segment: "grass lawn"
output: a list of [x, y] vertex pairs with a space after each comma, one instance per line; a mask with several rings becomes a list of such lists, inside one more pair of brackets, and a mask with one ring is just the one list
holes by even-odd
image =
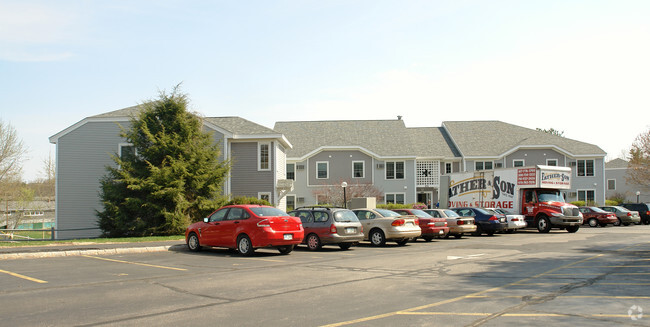
[[[27, 241], [22, 237], [18, 237], [15, 235], [28, 236], [34, 238], [43, 238], [43, 231], [29, 231], [29, 233], [34, 233], [34, 235], [27, 235], [21, 231], [19, 232], [14, 232], [14, 240], [8, 239], [2, 235], [5, 232], [0, 232], [0, 247], [40, 246], [61, 244], [62, 245], [68, 244], [89, 243], [122, 243], [147, 242], [177, 240], [181, 241], [184, 240], [184, 235], [166, 236], [137, 237], [117, 238], [98, 238], [84, 239], [62, 240], [57, 240], [53, 241], [49, 240], [40, 240], [36, 241], [32, 240]], [[50, 236], [49, 232], [45, 232], [45, 238], [51, 237]]]

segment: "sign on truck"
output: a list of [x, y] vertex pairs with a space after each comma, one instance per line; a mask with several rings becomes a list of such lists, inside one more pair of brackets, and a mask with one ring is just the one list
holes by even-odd
[[582, 223], [583, 218], [577, 207], [565, 201], [561, 190], [571, 189], [571, 168], [567, 167], [545, 166], [539, 165], [534, 167], [521, 167], [447, 174], [441, 178], [441, 196], [440, 203], [450, 208], [471, 207], [481, 207], [502, 208], [512, 212], [524, 215], [529, 226], [535, 226], [541, 232], [547, 232], [552, 228], [562, 228], [572, 233], [577, 231]]

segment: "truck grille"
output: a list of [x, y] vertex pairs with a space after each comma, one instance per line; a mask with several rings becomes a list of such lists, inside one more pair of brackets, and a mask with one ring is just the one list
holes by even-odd
[[579, 208], [565, 207], [563, 209], [563, 215], [566, 216], [575, 217], [579, 216]]

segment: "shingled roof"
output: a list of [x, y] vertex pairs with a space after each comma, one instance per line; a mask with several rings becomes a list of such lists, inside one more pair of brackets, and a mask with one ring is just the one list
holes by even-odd
[[294, 146], [286, 155], [290, 158], [300, 158], [322, 147], [339, 147], [343, 148], [358, 147], [365, 149], [379, 156], [394, 157], [452, 157], [456, 156], [448, 143], [446, 133], [439, 128], [407, 128], [402, 120], [347, 120], [325, 121], [304, 121], [276, 122], [274, 130], [285, 135]]
[[464, 157], [496, 157], [518, 147], [533, 147], [554, 146], [568, 152], [569, 155], [606, 155], [605, 151], [595, 145], [523, 127], [499, 121], [445, 121], [442, 125], [449, 133]]
[[626, 160], [619, 158], [611, 160], [605, 163], [605, 169], [627, 169], [629, 164]]

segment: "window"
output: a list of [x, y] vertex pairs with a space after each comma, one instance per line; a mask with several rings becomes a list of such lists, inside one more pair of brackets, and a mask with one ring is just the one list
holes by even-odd
[[445, 173], [447, 174], [451, 174], [452, 172], [452, 163], [445, 163]]
[[270, 143], [259, 143], [258, 148], [258, 170], [270, 170]]
[[269, 203], [273, 203], [271, 201], [271, 192], [258, 192], [258, 199], [265, 200], [269, 202]]
[[365, 162], [363, 161], [354, 161], [352, 162], [353, 178], [364, 178], [365, 176]]
[[475, 164], [475, 169], [476, 171], [483, 170], [489, 170], [493, 169], [493, 162], [491, 161], [484, 161], [486, 162], [480, 161], [476, 161]]
[[616, 180], [614, 179], [608, 179], [607, 182], [607, 189], [610, 190], [616, 190]]
[[125, 143], [121, 143], [123, 144], [119, 144], [119, 156], [122, 160], [127, 161], [131, 161], [135, 158], [136, 152], [135, 146], [133, 144]]
[[578, 201], [585, 201], [586, 203], [595, 201], [595, 191], [593, 190], [578, 190]]
[[405, 163], [402, 161], [398, 161], [396, 162], [386, 162], [386, 179], [404, 179], [404, 171]]
[[389, 203], [396, 204], [405, 204], [405, 194], [403, 193], [387, 193], [385, 194], [386, 204], [391, 204]]
[[556, 159], [547, 159], [546, 161], [546, 165], [549, 166], [558, 166], [558, 160]]
[[513, 167], [524, 167], [525, 165], [525, 161], [520, 159], [516, 159], [518, 160], [513, 160]]
[[594, 176], [594, 160], [578, 160], [577, 163], [577, 176]]
[[295, 180], [295, 165], [294, 163], [290, 163], [286, 165], [286, 179], [293, 180]]
[[289, 211], [294, 210], [296, 206], [296, 196], [294, 195], [287, 195], [286, 198], [286, 210]]
[[316, 162], [317, 172], [317, 179], [328, 179], [329, 175], [328, 176], [329, 168], [329, 162]]
[[220, 221], [224, 220], [225, 217], [229, 209], [230, 208], [224, 208], [226, 209], [222, 209], [212, 214], [208, 219], [209, 222]]

